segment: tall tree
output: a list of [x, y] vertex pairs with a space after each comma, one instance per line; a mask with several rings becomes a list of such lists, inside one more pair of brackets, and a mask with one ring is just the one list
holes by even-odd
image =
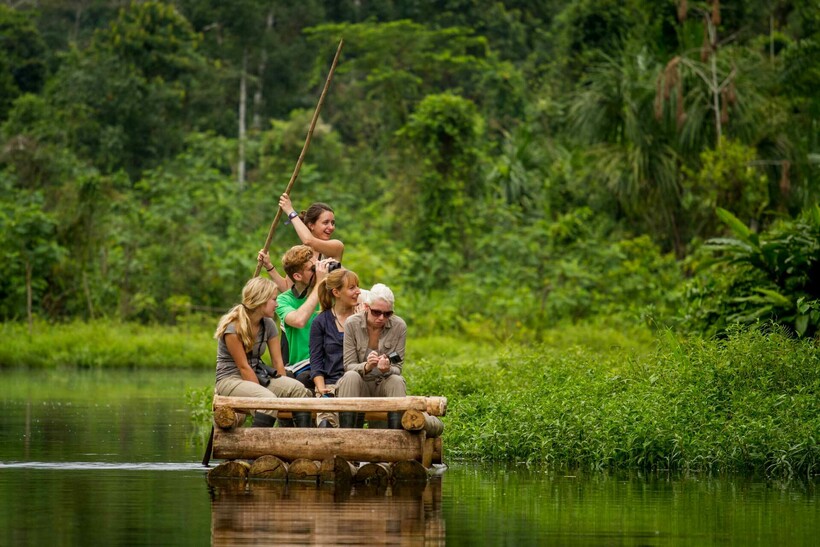
[[171, 156], [179, 149], [184, 131], [198, 126], [194, 102], [205, 75], [206, 62], [197, 50], [198, 38], [186, 20], [171, 6], [156, 2], [145, 2], [122, 10], [117, 20], [107, 28], [98, 32], [88, 48], [71, 50], [57, 74], [47, 87], [47, 99], [53, 106], [70, 146], [106, 172], [124, 169], [135, 179], [143, 169]]
[[[423, 276], [440, 281], [446, 278], [446, 271], [470, 258], [471, 250], [471, 202], [482, 197], [483, 189], [478, 169], [481, 152], [479, 143], [484, 131], [484, 123], [472, 101], [452, 94], [439, 94], [426, 96], [399, 134], [399, 138], [406, 138], [416, 151], [415, 159], [422, 162], [415, 187], [417, 196], [416, 208], [417, 218], [414, 234], [414, 247], [422, 253], [424, 264], [442, 275]], [[447, 264], [444, 255], [456, 260], [458, 264]], [[453, 257], [449, 250], [458, 251], [460, 257]]]
[[44, 85], [47, 73], [45, 44], [38, 30], [32, 13], [13, 10], [0, 4], [0, 121], [4, 120], [14, 99], [24, 93], [39, 93]]

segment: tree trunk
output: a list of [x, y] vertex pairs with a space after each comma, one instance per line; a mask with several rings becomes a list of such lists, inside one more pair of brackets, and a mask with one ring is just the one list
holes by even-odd
[[32, 302], [32, 267], [30, 259], [26, 259], [25, 266], [26, 301], [27, 317], [29, 333], [29, 337], [33, 335], [33, 309]]
[[242, 64], [240, 79], [238, 134], [238, 153], [237, 180], [239, 188], [243, 190], [245, 183], [245, 156], [246, 122], [247, 82], [247, 50], [243, 51]]
[[83, 288], [86, 301], [88, 309], [89, 317], [92, 321], [95, 317], [93, 306], [90, 289], [88, 282], [88, 277], [87, 272], [83, 269], [82, 276]]
[[720, 146], [722, 134], [722, 129], [720, 103], [720, 86], [718, 80], [716, 61], [716, 55], [713, 50], [710, 58], [712, 78], [713, 106], [715, 116], [716, 136], [717, 140], [716, 144], [716, 148]]
[[[264, 81], [264, 74], [266, 69], [267, 55], [267, 51], [265, 47], [266, 41], [263, 40], [257, 72], [256, 88], [254, 93], [253, 102], [253, 114], [251, 127], [255, 130], [261, 129], [261, 119], [260, 112], [262, 109]], [[272, 8], [268, 13], [266, 23], [266, 35], [270, 32], [274, 24], [274, 14]]]

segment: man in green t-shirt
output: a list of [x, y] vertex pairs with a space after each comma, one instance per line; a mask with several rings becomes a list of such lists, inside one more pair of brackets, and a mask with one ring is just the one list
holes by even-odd
[[283, 255], [282, 262], [286, 274], [293, 282], [293, 287], [278, 296], [276, 312], [284, 328], [289, 350], [288, 361], [291, 365], [309, 359], [309, 336], [312, 322], [318, 311], [318, 285], [326, 277], [329, 259], [317, 261], [310, 246], [299, 245], [291, 248]]

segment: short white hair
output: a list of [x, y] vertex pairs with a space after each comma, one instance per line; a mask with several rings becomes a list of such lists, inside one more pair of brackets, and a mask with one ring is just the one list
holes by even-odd
[[368, 303], [369, 299], [370, 291], [366, 289], [361, 289], [360, 292], [357, 302], [361, 304], [364, 303]]
[[377, 283], [372, 287], [367, 295], [365, 302], [369, 305], [371, 305], [378, 300], [383, 300], [389, 304], [392, 308], [394, 305], [394, 295], [391, 289], [385, 285], [380, 283]]

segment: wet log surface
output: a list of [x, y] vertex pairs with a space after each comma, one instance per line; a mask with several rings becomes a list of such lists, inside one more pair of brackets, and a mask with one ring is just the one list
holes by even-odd
[[302, 458], [321, 461], [334, 456], [341, 456], [349, 461], [378, 462], [391, 462], [412, 459], [422, 461], [425, 438], [423, 432], [413, 433], [401, 430], [288, 428], [240, 428], [227, 431], [216, 428], [214, 434], [213, 457], [217, 459], [254, 459], [266, 455], [273, 455], [289, 462]]
[[286, 480], [288, 476], [288, 464], [276, 456], [268, 455], [264, 455], [254, 460], [250, 467], [249, 474], [249, 478], [254, 479], [263, 479]]
[[355, 476], [357, 471], [357, 467], [347, 460], [339, 456], [334, 456], [323, 460], [320, 466], [320, 482], [330, 482], [342, 484], [350, 484]]
[[390, 483], [391, 479], [391, 468], [388, 464], [380, 462], [371, 462], [361, 465], [356, 473], [355, 480], [356, 484], [378, 485], [382, 486]]
[[251, 465], [246, 462], [239, 460], [232, 460], [224, 462], [213, 468], [208, 473], [208, 479], [247, 479]]
[[299, 458], [290, 463], [288, 469], [287, 478], [288, 482], [295, 482], [318, 483], [320, 472], [320, 465], [315, 460], [304, 458]]
[[414, 460], [404, 460], [391, 464], [392, 482], [421, 482], [426, 483], [428, 479], [427, 469], [419, 462]]
[[414, 431], [425, 431], [428, 438], [440, 437], [444, 429], [444, 424], [439, 418], [422, 411], [411, 409], [404, 412], [402, 419], [402, 426], [405, 430]]

